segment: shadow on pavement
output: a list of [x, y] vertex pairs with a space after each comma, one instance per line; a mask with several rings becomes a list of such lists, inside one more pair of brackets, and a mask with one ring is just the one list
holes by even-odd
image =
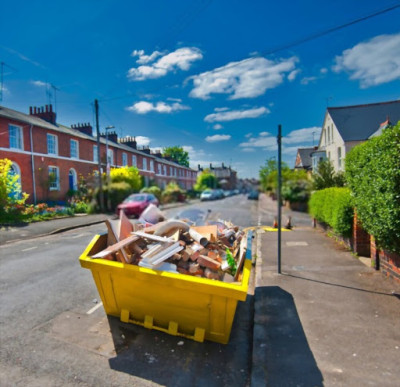
[[254, 342], [253, 359], [252, 386], [323, 386], [323, 379], [307, 340], [292, 295], [279, 287], [272, 286], [270, 287], [257, 287], [255, 295], [256, 318], [254, 329]]
[[108, 317], [117, 357], [109, 359], [110, 367], [115, 370], [126, 373], [167, 386], [181, 387], [194, 386], [247, 386], [250, 378], [254, 297], [248, 294], [246, 302], [238, 302], [229, 343], [225, 345], [209, 342], [199, 343], [177, 336], [171, 336], [155, 330], [149, 330], [139, 326], [120, 322], [118, 318]]

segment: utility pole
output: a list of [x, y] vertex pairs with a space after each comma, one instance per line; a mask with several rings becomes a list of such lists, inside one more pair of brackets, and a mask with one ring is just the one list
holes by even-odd
[[95, 110], [96, 127], [97, 141], [98, 163], [98, 167], [99, 171], [98, 178], [99, 192], [100, 206], [102, 213], [104, 210], [104, 197], [102, 181], [102, 171], [101, 162], [100, 141], [99, 120], [99, 110], [98, 101], [96, 98], [94, 102]]
[[278, 191], [277, 195], [278, 211], [278, 263], [277, 261], [278, 267], [278, 274], [281, 274], [281, 193], [282, 179], [281, 172], [282, 174], [281, 167], [281, 141], [282, 137], [281, 130], [281, 125], [278, 125], [278, 134], [277, 138], [278, 148]]

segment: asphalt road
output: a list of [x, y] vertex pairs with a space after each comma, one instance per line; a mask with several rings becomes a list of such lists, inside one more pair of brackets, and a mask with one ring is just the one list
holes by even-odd
[[[250, 293], [246, 302], [239, 302], [229, 344], [225, 346], [210, 342], [198, 343], [135, 326], [122, 323], [105, 315], [90, 271], [80, 267], [78, 258], [95, 234], [105, 232], [105, 226], [101, 224], [54, 235], [0, 246], [0, 336], [1, 342], [0, 365], [1, 386], [123, 386], [127, 385], [144, 386], [155, 385], [178, 386], [246, 386], [250, 378], [253, 314], [253, 297]], [[195, 204], [196, 208], [210, 209], [210, 219], [225, 219], [244, 227], [256, 225], [260, 220], [256, 201], [248, 201], [245, 196], [241, 195], [217, 201]], [[170, 218], [183, 209], [177, 208], [165, 212]]]

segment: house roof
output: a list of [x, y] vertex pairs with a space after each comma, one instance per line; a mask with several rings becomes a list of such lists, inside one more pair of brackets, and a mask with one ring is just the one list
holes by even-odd
[[301, 162], [301, 164], [296, 165], [296, 167], [300, 167], [307, 168], [312, 166], [312, 164], [311, 153], [316, 150], [315, 149], [314, 147], [311, 147], [307, 148], [298, 148], [298, 157], [300, 158]]
[[400, 100], [392, 101], [370, 104], [340, 107], [329, 107], [327, 110], [340, 134], [344, 141], [358, 141], [367, 140], [379, 128], [381, 123], [387, 119], [394, 123], [400, 122]]
[[[60, 124], [53, 124], [39, 117], [32, 115], [19, 112], [15, 110], [0, 106], [0, 116], [1, 116], [28, 124], [47, 129], [53, 130], [59, 132], [68, 134], [72, 136], [85, 139], [89, 139], [95, 142], [96, 138], [88, 135], [79, 131]], [[154, 159], [157, 157], [152, 154], [148, 154], [139, 150], [123, 144], [112, 142], [110, 142], [110, 146], [118, 148]], [[194, 171], [196, 171], [189, 167], [183, 166], [173, 161], [167, 160], [163, 158], [162, 161], [163, 163], [168, 165], [177, 166], [188, 169]], [[102, 144], [106, 144], [106, 139], [101, 136], [100, 141]]]

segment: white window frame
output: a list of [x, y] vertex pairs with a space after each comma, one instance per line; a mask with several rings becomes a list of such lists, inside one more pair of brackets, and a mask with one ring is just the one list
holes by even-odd
[[161, 164], [158, 164], [158, 174], [161, 175], [162, 173], [162, 169]]
[[136, 168], [137, 164], [137, 159], [136, 155], [132, 155], [132, 166], [135, 166]]
[[53, 186], [49, 182], [49, 190], [52, 191], [60, 190], [60, 178], [59, 169], [58, 167], [49, 165], [48, 168], [48, 175], [51, 176], [49, 175], [53, 172], [55, 172], [56, 180]]
[[[24, 150], [23, 137], [23, 128], [19, 126], [11, 124], [9, 124], [9, 145], [10, 149], [17, 149]], [[11, 136], [11, 129], [15, 130], [15, 135]], [[16, 146], [12, 146], [15, 144], [12, 145], [12, 138], [14, 139], [15, 143]]]
[[[58, 155], [58, 136], [57, 136], [53, 134], [47, 133], [47, 153], [50, 154], [54, 155]], [[51, 152], [50, 149], [49, 144], [50, 146], [49, 140], [52, 139], [54, 140], [54, 144], [51, 145], [54, 145], [54, 152]]]
[[337, 148], [338, 164], [338, 169], [342, 170], [342, 148], [340, 147]]
[[98, 163], [98, 147], [97, 145], [93, 145], [93, 161], [97, 163]]
[[[71, 139], [70, 140], [70, 157], [74, 159], [79, 159], [79, 142], [77, 140]], [[75, 144], [75, 155], [73, 155], [73, 144]]]
[[150, 160], [150, 171], [154, 172], [154, 160]]
[[126, 153], [122, 153], [122, 165], [123, 167], [128, 166], [128, 158]]
[[147, 158], [143, 158], [143, 170], [145, 170], [146, 172], [147, 168]]

